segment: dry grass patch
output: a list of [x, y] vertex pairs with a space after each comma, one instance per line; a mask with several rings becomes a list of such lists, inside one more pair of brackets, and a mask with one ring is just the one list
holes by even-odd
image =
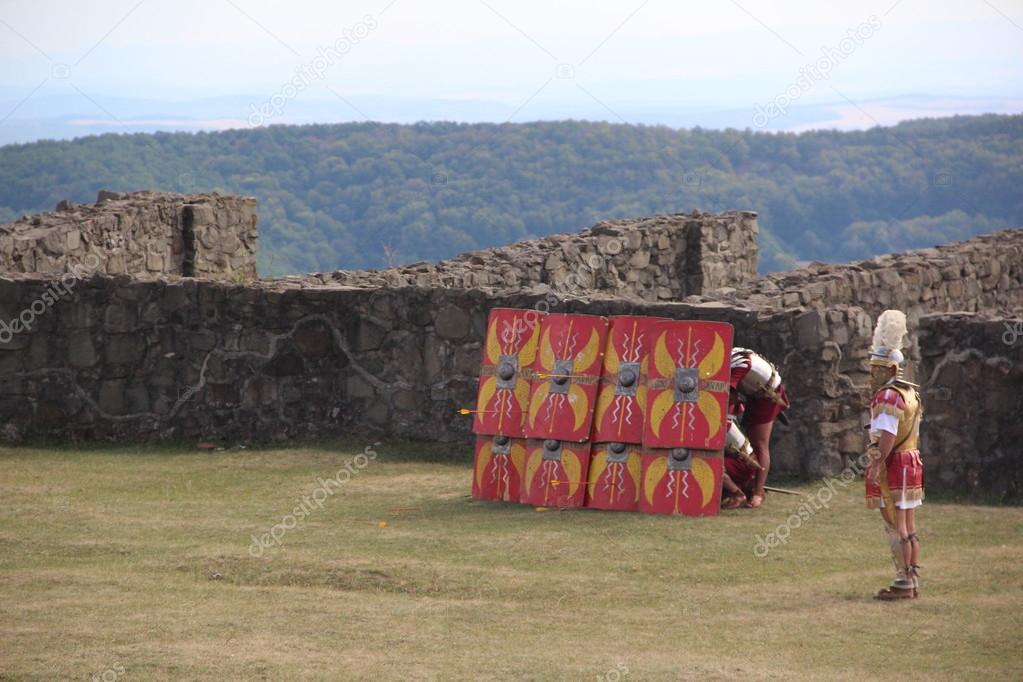
[[[878, 604], [868, 597], [890, 577], [879, 519], [861, 507], [862, 485], [850, 485], [763, 558], [754, 557], [755, 538], [776, 529], [798, 508], [800, 499], [773, 495], [764, 510], [730, 512], [717, 519], [685, 519], [584, 511], [550, 511], [469, 500], [469, 452], [429, 448], [423, 463], [414, 444], [383, 443], [375, 459], [255, 557], [251, 537], [267, 532], [365, 446], [344, 444], [207, 453], [177, 448], [3, 449], [0, 459], [0, 679], [87, 679], [122, 665], [118, 679], [439, 679], [595, 679], [616, 671], [622, 680], [811, 678], [845, 680], [914, 679], [1018, 679], [1023, 666], [1017, 640], [1023, 606], [1023, 509], [928, 503], [922, 510], [924, 597], [914, 603]], [[802, 484], [801, 491], [815, 493], [819, 484]]]

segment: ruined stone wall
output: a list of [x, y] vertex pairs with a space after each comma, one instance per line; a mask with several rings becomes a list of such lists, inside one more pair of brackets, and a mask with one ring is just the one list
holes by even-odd
[[[813, 412], [821, 417], [821, 438], [813, 465], [824, 470], [836, 470], [851, 463], [866, 448], [866, 433], [862, 427], [868, 419], [869, 379], [867, 364], [875, 319], [886, 308], [897, 308], [908, 314], [907, 378], [916, 382], [927, 382], [920, 370], [921, 355], [917, 342], [921, 319], [928, 314], [952, 311], [1010, 311], [1023, 309], [1023, 230], [1014, 229], [942, 246], [876, 257], [867, 261], [843, 265], [816, 264], [788, 272], [771, 274], [745, 287], [715, 291], [689, 300], [720, 300], [735, 305], [741, 303], [763, 309], [787, 309], [797, 305], [808, 309], [801, 318], [799, 352], [811, 355], [821, 376], [820, 389]], [[793, 378], [782, 374], [787, 384]]]
[[256, 277], [256, 251], [258, 238], [255, 199], [213, 194], [184, 195], [147, 192], [121, 193], [101, 191], [95, 205], [77, 205], [64, 201], [59, 204], [56, 211], [22, 218], [16, 222], [0, 226], [0, 272], [42, 273], [73, 272], [79, 275], [98, 273], [149, 276], [166, 274], [225, 279], [252, 279]]
[[675, 300], [727, 286], [738, 286], [753, 281], [757, 275], [757, 214], [745, 211], [714, 214], [701, 213], [664, 215], [628, 220], [604, 221], [578, 233], [560, 234], [507, 246], [465, 253], [437, 264], [419, 263], [381, 271], [343, 271], [289, 279], [315, 284], [338, 284], [357, 287], [407, 286], [509, 290], [539, 287], [561, 293], [585, 294], [591, 292], [652, 301]]
[[[737, 343], [757, 347], [776, 359], [791, 380], [792, 427], [776, 426], [775, 457], [778, 472], [820, 474], [814, 459], [821, 434], [813, 413], [820, 378], [807, 356], [793, 352], [806, 311], [757, 311], [714, 304], [654, 304], [613, 299], [561, 299], [528, 293], [487, 294], [478, 290], [411, 288], [396, 289], [306, 288], [281, 283], [241, 285], [186, 279], [135, 280], [125, 277], [93, 277], [35, 317], [30, 328], [6, 340], [0, 333], [0, 419], [5, 439], [16, 441], [43, 437], [130, 440], [170, 438], [200, 438], [234, 442], [337, 435], [373, 430], [424, 439], [469, 443], [471, 422], [455, 410], [473, 406], [487, 313], [494, 306], [520, 307], [549, 306], [554, 310], [595, 314], [642, 314], [684, 319], [718, 319], [734, 325]], [[0, 321], [9, 320], [53, 289], [53, 278], [0, 279]]]
[[926, 487], [933, 489], [979, 495], [1007, 503], [1023, 503], [1023, 336], [1023, 314], [1013, 319], [961, 313], [930, 315], [922, 317], [919, 335], [922, 354], [921, 375], [925, 405], [921, 450], [925, 463]]

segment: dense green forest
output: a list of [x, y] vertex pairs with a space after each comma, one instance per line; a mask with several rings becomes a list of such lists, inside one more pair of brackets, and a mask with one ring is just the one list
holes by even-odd
[[841, 261], [960, 239], [1023, 222], [1023, 116], [986, 116], [920, 120], [858, 132], [819, 131], [785, 134], [671, 128], [570, 121], [521, 124], [355, 124], [287, 126], [209, 133], [111, 135], [0, 147], [0, 223], [26, 213], [51, 209], [59, 199], [92, 202], [98, 189], [130, 190], [211, 191], [252, 195], [259, 199], [261, 239], [260, 268], [263, 275], [368, 267], [445, 258], [463, 251], [585, 227], [600, 219], [692, 210], [752, 209], [760, 213], [763, 271], [786, 269], [799, 260]]

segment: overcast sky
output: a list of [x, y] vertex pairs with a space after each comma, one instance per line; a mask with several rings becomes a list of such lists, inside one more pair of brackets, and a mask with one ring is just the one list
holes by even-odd
[[[0, 19], [0, 118], [42, 114], [72, 97], [89, 106], [105, 97], [187, 100], [240, 94], [248, 104], [215, 115], [243, 121], [276, 96], [275, 122], [284, 122], [306, 102], [327, 101], [351, 118], [393, 119], [382, 98], [448, 103], [445, 118], [472, 119], [479, 113], [461, 101], [498, 103], [511, 121], [573, 117], [631, 121], [639, 109], [747, 110], [751, 122], [772, 103], [795, 107], [838, 102], [835, 117], [888, 118], [892, 109], [944, 113], [961, 110], [1019, 110], [1023, 101], [1023, 0], [813, 2], [632, 0], [605, 2], [514, 0], [407, 0], [271, 2], [264, 0], [93, 0], [86, 2], [1, 0]], [[110, 103], [94, 105], [96, 117], [119, 116]], [[761, 114], [775, 125], [786, 116]], [[871, 103], [880, 98], [902, 98], [898, 103]], [[798, 119], [781, 127], [799, 128]]]

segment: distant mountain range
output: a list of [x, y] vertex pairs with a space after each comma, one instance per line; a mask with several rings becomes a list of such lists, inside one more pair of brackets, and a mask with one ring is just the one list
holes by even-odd
[[565, 111], [572, 111], [574, 119], [679, 127], [730, 128], [796, 132], [813, 129], [854, 130], [924, 117], [942, 117], [960, 114], [1013, 113], [1023, 112], [1023, 97], [975, 97], [922, 95], [867, 99], [853, 104], [842, 99], [821, 103], [794, 103], [782, 117], [758, 119], [756, 105], [743, 108], [721, 108], [687, 102], [606, 102], [606, 106], [595, 101], [581, 108], [578, 102], [541, 101], [531, 102], [527, 117], [514, 102], [476, 99], [428, 99], [353, 95], [340, 99], [297, 99], [285, 102], [277, 114], [261, 118], [257, 111], [267, 100], [266, 94], [236, 95], [174, 101], [73, 93], [69, 94], [0, 99], [0, 117], [7, 116], [0, 128], [0, 145], [48, 139], [65, 139], [107, 133], [214, 131], [251, 128], [259, 125], [358, 122], [366, 120], [394, 123], [414, 123], [419, 121], [512, 122], [565, 119]]

